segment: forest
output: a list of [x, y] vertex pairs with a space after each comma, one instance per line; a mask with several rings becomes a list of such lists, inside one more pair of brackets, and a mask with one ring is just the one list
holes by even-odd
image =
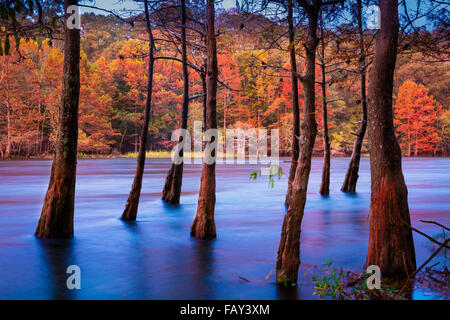
[[[250, 0], [234, 1], [196, 0], [131, 0], [112, 5], [80, 0], [1, 0], [0, 5], [0, 147], [0, 205], [0, 256], [5, 257], [7, 272], [0, 279], [0, 298], [9, 299], [326, 299], [337, 300], [360, 299], [448, 299], [450, 290], [448, 262], [449, 184], [449, 52], [448, 3], [435, 0]], [[228, 137], [229, 132], [246, 132], [243, 137]], [[198, 162], [187, 161], [193, 153]], [[228, 162], [219, 161], [224, 153]]]
[[[130, 26], [114, 16], [96, 15], [92, 13], [82, 15], [79, 139], [78, 153], [88, 156], [137, 154], [146, 92], [146, 57], [148, 50], [142, 28]], [[276, 128], [280, 129], [280, 151], [282, 155], [290, 155], [292, 119], [292, 84], [289, 78], [290, 62], [287, 54], [288, 40], [285, 21], [260, 14], [243, 12], [234, 8], [217, 12], [219, 76], [223, 84], [218, 88], [217, 107], [218, 128], [249, 128], [253, 127]], [[1, 71], [0, 111], [1, 135], [0, 154], [2, 158], [33, 157], [51, 157], [55, 149], [59, 104], [61, 97], [61, 78], [63, 67], [63, 43], [57, 39], [50, 41], [41, 36], [36, 39], [21, 39], [20, 54], [14, 50], [0, 57]], [[420, 40], [424, 42], [399, 51], [394, 84], [394, 105], [396, 133], [404, 156], [447, 156], [449, 149], [449, 63], [445, 57], [445, 47], [448, 41], [443, 34], [446, 26], [437, 24], [431, 29], [421, 30]], [[351, 22], [342, 18], [339, 27], [331, 31], [325, 44], [325, 60], [330, 69], [326, 71], [329, 136], [332, 156], [348, 156], [352, 154], [353, 140], [360, 116], [358, 57], [352, 55], [359, 44]], [[154, 94], [149, 131], [149, 143], [147, 149], [153, 151], [170, 151], [173, 145], [170, 139], [172, 131], [180, 126], [183, 90], [182, 65], [179, 61], [166, 59], [155, 64]], [[192, 127], [193, 121], [202, 119], [202, 82], [200, 72], [190, 68], [189, 96], [196, 97], [190, 101], [188, 127]], [[162, 21], [154, 28], [155, 36], [162, 38], [158, 55], [172, 57], [179, 55], [175, 46], [163, 43], [174, 40], [166, 21]], [[318, 135], [313, 154], [320, 157], [323, 153], [322, 116], [317, 112]], [[304, 65], [301, 43], [304, 30], [300, 25], [295, 41], [298, 55], [297, 70], [302, 73]], [[194, 50], [192, 45], [188, 60], [199, 68], [204, 64], [201, 49]], [[367, 52], [372, 52], [375, 45], [369, 30], [365, 44]], [[303, 111], [303, 90], [300, 84], [299, 94], [300, 118]], [[197, 42], [195, 31], [187, 31], [187, 37]], [[404, 48], [414, 34], [404, 34]], [[318, 67], [315, 80], [320, 83], [321, 75]], [[368, 154], [367, 142], [363, 143], [363, 154]], [[427, 42], [441, 47], [431, 49]], [[317, 94], [317, 108], [322, 103]], [[339, 50], [333, 44], [339, 40]]]

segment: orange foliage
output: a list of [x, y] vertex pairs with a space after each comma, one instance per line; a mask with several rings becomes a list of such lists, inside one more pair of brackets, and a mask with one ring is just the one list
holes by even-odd
[[394, 106], [395, 116], [394, 122], [398, 136], [399, 142], [404, 153], [408, 156], [413, 154], [416, 156], [422, 153], [432, 152], [437, 153], [437, 145], [440, 141], [436, 126], [437, 126], [438, 116], [441, 110], [441, 106], [429, 93], [428, 89], [421, 84], [417, 84], [411, 81], [406, 81], [399, 89], [397, 100]]

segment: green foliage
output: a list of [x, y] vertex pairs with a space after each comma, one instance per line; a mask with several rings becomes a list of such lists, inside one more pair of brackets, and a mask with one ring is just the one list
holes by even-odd
[[256, 180], [258, 176], [261, 176], [261, 170], [257, 170], [255, 171], [254, 171], [250, 173], [250, 177], [252, 180]]
[[[16, 47], [18, 48], [20, 44], [20, 38], [18, 33], [20, 24], [18, 20], [20, 20], [32, 15], [34, 10], [34, 5], [33, 1], [29, 0], [25, 1], [21, 0], [17, 0], [13, 1], [0, 2], [0, 16], [2, 28], [0, 30], [0, 36], [3, 32], [4, 36], [4, 50], [0, 44], [0, 56], [10, 54], [10, 41], [9, 37], [13, 35], [15, 39]], [[19, 14], [21, 15], [21, 19], [17, 19]], [[3, 41], [0, 37], [0, 43]], [[10, 25], [12, 26], [11, 28], [7, 27]]]
[[265, 168], [257, 170], [254, 171], [250, 173], [250, 177], [252, 180], [256, 180], [257, 178], [262, 176], [263, 169], [264, 170], [268, 170], [269, 184], [268, 188], [273, 189], [274, 187], [275, 178], [276, 176], [280, 180], [283, 174], [283, 170], [281, 166], [275, 165], [273, 165], [269, 168]]
[[313, 275], [312, 280], [314, 284], [314, 290], [313, 295], [318, 295], [320, 300], [321, 299], [343, 300], [347, 300], [351, 297], [345, 290], [344, 276], [345, 276], [343, 272], [338, 270], [332, 266], [333, 262], [329, 261], [325, 262], [327, 263], [320, 265], [326, 269], [320, 270], [326, 274], [318, 278]]
[[404, 292], [400, 297], [398, 294], [397, 283], [392, 279], [384, 278], [380, 289], [374, 289], [372, 290], [367, 287], [367, 281], [371, 274], [367, 273], [360, 274], [351, 272], [345, 272], [334, 267], [332, 261], [328, 261], [320, 266], [324, 267], [321, 271], [325, 275], [318, 277], [313, 275], [312, 280], [314, 284], [314, 290], [313, 295], [317, 295], [321, 300], [325, 299], [338, 300], [346, 300], [355, 299], [359, 300], [376, 299], [400, 299], [405, 297]]
[[285, 288], [291, 287], [295, 287], [296, 285], [296, 283], [292, 282], [289, 278], [283, 275], [279, 274], [278, 273], [276, 277], [276, 281], [279, 285], [280, 284], [282, 283]]

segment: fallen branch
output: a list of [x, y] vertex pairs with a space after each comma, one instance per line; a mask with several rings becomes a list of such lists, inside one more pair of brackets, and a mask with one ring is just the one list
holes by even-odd
[[429, 223], [437, 225], [447, 230], [448, 231], [450, 231], [450, 229], [447, 227], [439, 223], [434, 221], [420, 220], [421, 222], [425, 223]]
[[413, 273], [410, 277], [409, 275], [405, 283], [405, 284], [402, 288], [399, 293], [400, 296], [406, 287], [410, 279], [414, 278], [415, 275], [421, 270], [438, 254], [442, 248], [446, 247], [446, 245], [445, 245], [450, 239], [450, 238], [446, 238], [448, 239], [444, 239], [444, 241], [434, 253], [417, 269]]
[[441, 263], [439, 261], [437, 262], [431, 266], [427, 267], [426, 269], [427, 273], [429, 271], [431, 271], [431, 269]]
[[400, 221], [405, 224], [407, 226], [412, 230], [418, 233], [427, 238], [431, 241], [435, 243], [435, 244], [442, 245], [448, 249], [450, 249], [450, 246], [447, 245], [445, 241], [443, 242], [445, 243], [441, 243], [430, 236], [415, 228], [411, 226], [403, 220]]

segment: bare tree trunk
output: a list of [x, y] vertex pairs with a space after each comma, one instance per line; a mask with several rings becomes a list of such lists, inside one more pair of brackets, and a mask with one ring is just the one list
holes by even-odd
[[321, 86], [322, 92], [322, 120], [323, 124], [324, 154], [322, 175], [322, 179], [320, 189], [320, 194], [325, 196], [329, 195], [330, 175], [330, 160], [331, 154], [329, 136], [328, 131], [327, 108], [326, 92], [325, 75], [325, 65], [323, 64], [321, 65], [322, 71], [322, 82]]
[[223, 126], [224, 134], [226, 131], [226, 123], [227, 125], [226, 120], [227, 120], [226, 115], [227, 102], [228, 96], [228, 92], [224, 94], [224, 121], [223, 119], [224, 123]]
[[153, 78], [154, 56], [154, 40], [150, 20], [148, 6], [148, 0], [144, 1], [147, 31], [149, 38], [149, 57], [148, 74], [147, 95], [146, 104], [144, 112], [144, 122], [140, 137], [140, 142], [139, 151], [137, 159], [137, 167], [133, 183], [127, 202], [125, 209], [122, 215], [122, 219], [128, 221], [135, 221], [136, 219], [140, 196], [145, 163], [146, 149], [148, 133], [148, 129], [150, 118], [152, 96]]
[[305, 73], [303, 78], [304, 100], [305, 109], [299, 144], [300, 151], [294, 180], [292, 184], [292, 194], [291, 203], [286, 213], [283, 224], [280, 242], [278, 250], [276, 270], [277, 270], [277, 283], [297, 283], [298, 269], [300, 263], [299, 250], [300, 242], [301, 222], [303, 217], [306, 200], [308, 183], [311, 166], [311, 162], [312, 152], [317, 132], [317, 124], [315, 118], [315, 62], [317, 43], [318, 45], [317, 31], [318, 13], [320, 9], [320, 0], [305, 8], [309, 18], [308, 27], [308, 34], [305, 46], [306, 51], [305, 68]]
[[289, 206], [291, 202], [292, 185], [295, 175], [299, 153], [299, 146], [300, 126], [298, 82], [295, 47], [295, 33], [293, 21], [293, 7], [292, 0], [288, 0], [288, 17], [289, 39], [289, 47], [291, 71], [292, 91], [293, 124], [292, 139], [292, 147], [291, 164], [288, 181], [288, 189], [286, 193], [285, 206]]
[[[40, 128], [41, 124], [40, 119], [41, 118], [39, 117], [37, 121], [36, 139], [34, 149], [34, 155], [38, 155], [39, 153], [39, 146], [41, 137], [40, 136]], [[41, 112], [41, 105], [39, 101], [38, 105], [37, 112], [39, 115], [40, 116]]]
[[9, 158], [11, 154], [12, 135], [11, 130], [12, 130], [11, 125], [11, 107], [9, 101], [9, 94], [7, 93], [6, 101], [7, 119], [7, 141], [5, 153], [5, 158]]
[[355, 138], [354, 142], [352, 155], [350, 161], [343, 184], [340, 191], [354, 193], [356, 190], [357, 181], [359, 177], [359, 167], [361, 155], [361, 151], [367, 125], [367, 110], [366, 87], [366, 65], [363, 27], [362, 12], [362, 1], [358, 0], [357, 5], [357, 15], [359, 35], [360, 51], [360, 84], [361, 106], [361, 111], [362, 113], [360, 126]]
[[[186, 9], [185, 0], [181, 0], [181, 32], [183, 71], [183, 77], [184, 85], [182, 111], [181, 124], [181, 129], [187, 129], [189, 98], [189, 77], [187, 63], [186, 27], [185, 29], [186, 21]], [[180, 202], [180, 198], [182, 185], [183, 167], [183, 163], [179, 164], [173, 163], [166, 179], [165, 184], [163, 189], [162, 200], [168, 203], [177, 204]], [[180, 137], [179, 143], [184, 138]]]
[[121, 140], [119, 146], [119, 153], [122, 153], [122, 146], [125, 136], [127, 132], [128, 127], [125, 127], [124, 133], [123, 134], [121, 138]]
[[[191, 236], [203, 239], [214, 239], [216, 236], [216, 231], [214, 219], [214, 210], [216, 197], [215, 194], [215, 162], [212, 164], [203, 163], [197, 211], [195, 219], [191, 227]], [[218, 77], [216, 42], [215, 31], [214, 32], [215, 17], [214, 0], [207, 0], [206, 16], [207, 24], [207, 74], [206, 83], [207, 87], [206, 120], [206, 130], [213, 129], [217, 129], [216, 106], [217, 83]], [[212, 144], [212, 140], [207, 143]], [[217, 149], [215, 153], [217, 156]]]
[[207, 122], [207, 93], [206, 74], [206, 68], [203, 69], [205, 69], [205, 73], [200, 73], [200, 78], [201, 76], [203, 95], [204, 93], [203, 100], [203, 130], [206, 130]]
[[418, 148], [417, 135], [418, 135], [416, 132], [415, 139], [415, 147], [414, 156], [417, 157], [418, 155]]
[[[410, 157], [411, 155], [411, 143], [409, 139], [408, 146], [408, 153], [407, 157]], [[407, 138], [410, 139], [410, 138], [411, 137]]]
[[393, 81], [397, 52], [399, 22], [398, 21], [398, 0], [379, 0], [381, 16], [381, 27], [377, 35], [374, 60], [370, 75], [368, 91], [368, 131], [370, 142], [371, 179], [370, 229], [368, 250], [366, 264], [379, 266], [384, 277], [405, 277], [415, 271], [416, 264], [412, 230], [406, 225], [410, 225], [410, 218], [407, 197], [407, 190], [401, 168], [401, 151], [394, 132], [392, 103]]
[[321, 83], [322, 97], [322, 122], [323, 126], [322, 133], [323, 131], [324, 154], [322, 175], [322, 179], [320, 189], [320, 194], [324, 196], [329, 196], [330, 174], [330, 156], [331, 158], [330, 144], [328, 130], [327, 103], [326, 90], [326, 82], [325, 47], [324, 32], [323, 27], [323, 23], [321, 19], [321, 36], [322, 40], [321, 61], [321, 67], [322, 79]]
[[[80, 84], [80, 71], [79, 67], [80, 55], [80, 29], [65, 29], [65, 40], [63, 74], [63, 83], [62, 96], [59, 117], [59, 122], [57, 140], [55, 148], [55, 157], [53, 161], [49, 185], [44, 201], [40, 219], [35, 233], [37, 237], [44, 238], [69, 238], [73, 237], [73, 224], [77, 155], [78, 125], [78, 115]], [[78, 5], [78, 0], [64, 0], [64, 7], [65, 13], [70, 5]], [[66, 12], [65, 19], [66, 23], [69, 16]]]

